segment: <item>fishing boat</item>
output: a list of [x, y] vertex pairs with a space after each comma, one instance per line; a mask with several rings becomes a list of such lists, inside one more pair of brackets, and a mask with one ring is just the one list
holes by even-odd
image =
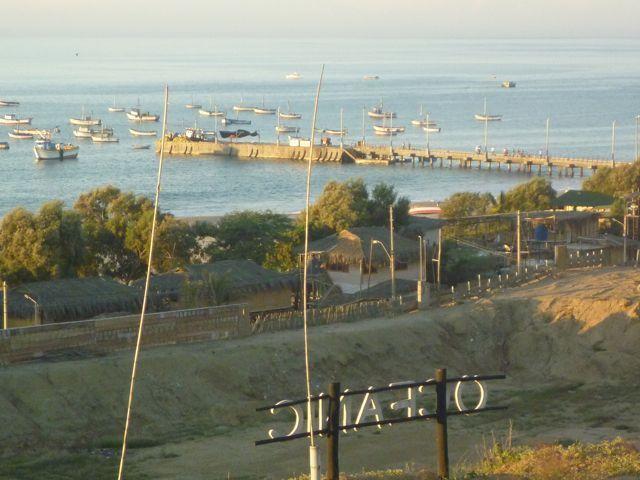
[[[44, 137], [48, 137], [52, 134], [52, 130], [32, 128], [21, 128], [19, 129], [14, 129], [14, 132], [18, 132], [23, 133], [30, 134], [34, 136]], [[54, 132], [59, 133], [59, 130], [56, 126], [53, 130]]]
[[103, 132], [113, 134], [113, 129], [109, 128], [94, 128], [85, 126], [81, 126], [73, 130], [73, 135], [77, 138], [82, 138], [89, 139], [95, 134]]
[[97, 132], [99, 133], [95, 133], [91, 136], [91, 140], [95, 143], [118, 143], [119, 139], [111, 133], [105, 132]]
[[5, 114], [0, 117], [0, 125], [17, 125], [30, 124], [32, 120], [32, 117], [24, 118], [19, 118], [14, 114]]
[[49, 140], [40, 140], [36, 142], [33, 150], [36, 158], [38, 161], [43, 160], [60, 160], [75, 159], [78, 157], [79, 147], [71, 144], [55, 144]]
[[157, 122], [160, 116], [152, 114], [148, 112], [142, 112], [140, 108], [131, 108], [129, 112], [126, 113], [128, 119], [132, 121], [145, 122]]
[[428, 116], [426, 119], [423, 111], [423, 107], [421, 104], [420, 106], [418, 119], [415, 119], [411, 121], [411, 125], [418, 127], [428, 127], [426, 126], [432, 127], [437, 126], [437, 122], [428, 119]]
[[264, 95], [262, 99], [262, 103], [261, 107], [255, 107], [253, 110], [254, 113], [258, 115], [272, 115], [276, 114], [276, 109], [270, 108], [265, 107], [265, 102]]
[[125, 108], [116, 106], [116, 100], [114, 96], [113, 106], [108, 107], [108, 112], [115, 113], [120, 113], [125, 112]]
[[150, 137], [153, 136], [157, 136], [157, 131], [146, 131], [129, 128], [129, 133], [134, 136], [146, 136]]
[[30, 133], [23, 132], [18, 130], [14, 130], [14, 131], [8, 133], [8, 136], [13, 139], [26, 140], [35, 138], [34, 137], [34, 135]]
[[233, 106], [233, 110], [237, 112], [241, 112], [254, 111], [255, 107], [246, 105], [243, 100], [243, 98], [241, 95], [240, 103]]
[[208, 131], [198, 128], [185, 128], [185, 136], [188, 140], [193, 141], [209, 142], [213, 142], [216, 140], [217, 136], [216, 132]]
[[474, 117], [476, 120], [485, 122], [492, 121], [501, 121], [502, 119], [502, 115], [493, 115], [487, 114], [487, 103], [486, 98], [485, 96], [484, 103], [484, 109], [482, 114], [475, 114]]
[[347, 129], [341, 129], [343, 130], [335, 129], [323, 129], [322, 132], [328, 135], [335, 136], [346, 136], [347, 134]]
[[202, 108], [202, 105], [194, 103], [193, 94], [191, 103], [187, 103], [185, 106], [185, 108], [190, 109], [198, 109]]
[[146, 150], [150, 149], [151, 145], [147, 145], [149, 144], [145, 145], [133, 145], [132, 148], [134, 150]]
[[0, 150], [8, 150], [10, 147], [8, 142], [0, 142]]
[[199, 110], [199, 114], [203, 116], [218, 117], [222, 117], [226, 116], [226, 112], [218, 110], [217, 105], [213, 106], [213, 100], [210, 96], [209, 106], [209, 110], [201, 108]]
[[251, 120], [236, 119], [228, 118], [223, 118], [220, 122], [224, 125], [249, 125], [251, 124]]
[[376, 133], [404, 133], [405, 131], [405, 127], [403, 126], [387, 126], [373, 125], [373, 128]]
[[377, 75], [365, 75], [362, 80], [369, 81], [379, 80], [381, 78]]
[[515, 88], [516, 86], [516, 82], [512, 81], [503, 81], [501, 85], [504, 88]]
[[20, 103], [16, 101], [4, 100], [0, 100], [0, 107], [6, 107], [15, 106], [19, 106], [20, 104]]
[[280, 111], [278, 112], [279, 118], [286, 119], [297, 120], [302, 118], [302, 115], [298, 113], [292, 112], [291, 111], [290, 103], [288, 101], [287, 103], [288, 107], [288, 111], [286, 112], [282, 112]]
[[292, 72], [294, 73], [287, 74], [285, 78], [288, 80], [299, 80], [303, 77], [297, 72]]
[[282, 125], [278, 125], [274, 128], [276, 128], [276, 132], [280, 134], [285, 133], [297, 133], [300, 131], [300, 127]]
[[439, 133], [441, 132], [441, 128], [436, 126], [426, 126], [422, 127], [423, 131], [430, 133]]
[[85, 115], [83, 107], [81, 116], [78, 118], [71, 117], [68, 122], [72, 125], [83, 126], [96, 126], [101, 125], [101, 119], [94, 118], [90, 115]]
[[396, 113], [394, 112], [384, 112], [382, 103], [378, 106], [374, 107], [370, 110], [368, 111], [368, 115], [370, 118], [379, 119], [392, 118], [396, 118]]

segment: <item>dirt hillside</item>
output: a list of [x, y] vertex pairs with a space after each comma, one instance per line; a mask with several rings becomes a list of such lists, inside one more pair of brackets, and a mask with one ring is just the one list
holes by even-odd
[[[632, 408], [640, 399], [640, 392], [627, 387], [640, 367], [638, 348], [640, 337], [638, 271], [609, 269], [570, 273], [509, 292], [447, 308], [401, 316], [311, 329], [313, 389], [320, 391], [334, 378], [351, 388], [430, 377], [436, 367], [447, 366], [452, 374], [505, 372], [510, 377], [491, 393], [491, 402], [510, 405], [508, 412], [451, 421], [452, 458], [457, 462], [473, 458], [483, 437], [506, 429], [512, 419], [518, 441], [609, 438], [619, 435], [635, 438], [640, 426]], [[304, 396], [302, 331], [288, 331], [232, 341], [150, 349], [143, 351], [132, 430], [132, 478], [246, 478], [277, 477], [305, 471], [304, 441], [254, 448], [253, 441], [263, 437], [274, 421], [268, 415], [255, 413], [254, 408], [279, 399]], [[68, 459], [105, 459], [109, 473], [121, 434], [131, 361], [130, 352], [104, 357], [14, 366], [0, 370], [0, 443], [6, 464], [34, 451], [63, 463]], [[342, 443], [344, 469], [380, 468], [416, 462], [429, 464], [434, 453], [432, 426], [418, 423], [348, 435]], [[96, 470], [93, 478], [104, 478]], [[288, 424], [274, 424], [283, 430]]]

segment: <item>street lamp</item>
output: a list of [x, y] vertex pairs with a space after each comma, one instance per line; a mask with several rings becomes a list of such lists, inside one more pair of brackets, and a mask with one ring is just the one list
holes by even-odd
[[636, 120], [635, 141], [635, 161], [636, 161], [640, 160], [639, 152], [640, 148], [640, 115], [636, 115], [635, 120]]
[[393, 252], [390, 254], [383, 242], [373, 239], [371, 245], [380, 245], [387, 256], [390, 262], [391, 285], [392, 289], [392, 299], [396, 298], [395, 270], [395, 261]]
[[34, 304], [34, 324], [38, 323], [37, 322], [38, 304], [39, 303], [27, 294], [24, 294], [23, 297]]

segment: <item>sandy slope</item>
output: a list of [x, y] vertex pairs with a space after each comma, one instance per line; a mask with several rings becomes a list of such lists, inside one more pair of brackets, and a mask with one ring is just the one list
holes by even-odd
[[[484, 436], [504, 431], [512, 418], [517, 438], [526, 441], [581, 438], [598, 439], [620, 435], [636, 438], [640, 423], [633, 411], [640, 398], [637, 385], [640, 295], [636, 288], [638, 270], [609, 270], [575, 272], [492, 297], [450, 308], [311, 330], [311, 345], [314, 389], [321, 390], [333, 378], [352, 388], [430, 377], [437, 366], [447, 366], [452, 374], [506, 372], [510, 378], [491, 393], [490, 403], [509, 403], [509, 412], [452, 420], [451, 456], [458, 461], [475, 456]], [[143, 355], [133, 428], [134, 439], [159, 445], [133, 450], [132, 463], [155, 478], [209, 478], [284, 475], [305, 470], [305, 441], [255, 448], [252, 441], [263, 437], [272, 422], [268, 415], [254, 412], [255, 407], [287, 397], [305, 396], [301, 331], [288, 331], [236, 341], [149, 349]], [[0, 370], [0, 444], [6, 457], [21, 451], [84, 451], [90, 447], [111, 447], [121, 433], [131, 355], [125, 353], [108, 357], [17, 366]], [[431, 464], [434, 456], [433, 429], [427, 422], [386, 428], [378, 434], [370, 429], [346, 436], [342, 444], [344, 469], [376, 468], [413, 462]]]

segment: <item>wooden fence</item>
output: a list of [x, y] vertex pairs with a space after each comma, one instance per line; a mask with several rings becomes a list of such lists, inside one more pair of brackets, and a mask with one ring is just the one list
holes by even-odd
[[[0, 330], [0, 364], [8, 364], [40, 359], [52, 359], [71, 356], [100, 354], [130, 348], [135, 344], [140, 315], [48, 324], [37, 326]], [[153, 313], [146, 316], [143, 337], [143, 346], [153, 346], [186, 343], [247, 336], [251, 334], [248, 309], [246, 304]]]

